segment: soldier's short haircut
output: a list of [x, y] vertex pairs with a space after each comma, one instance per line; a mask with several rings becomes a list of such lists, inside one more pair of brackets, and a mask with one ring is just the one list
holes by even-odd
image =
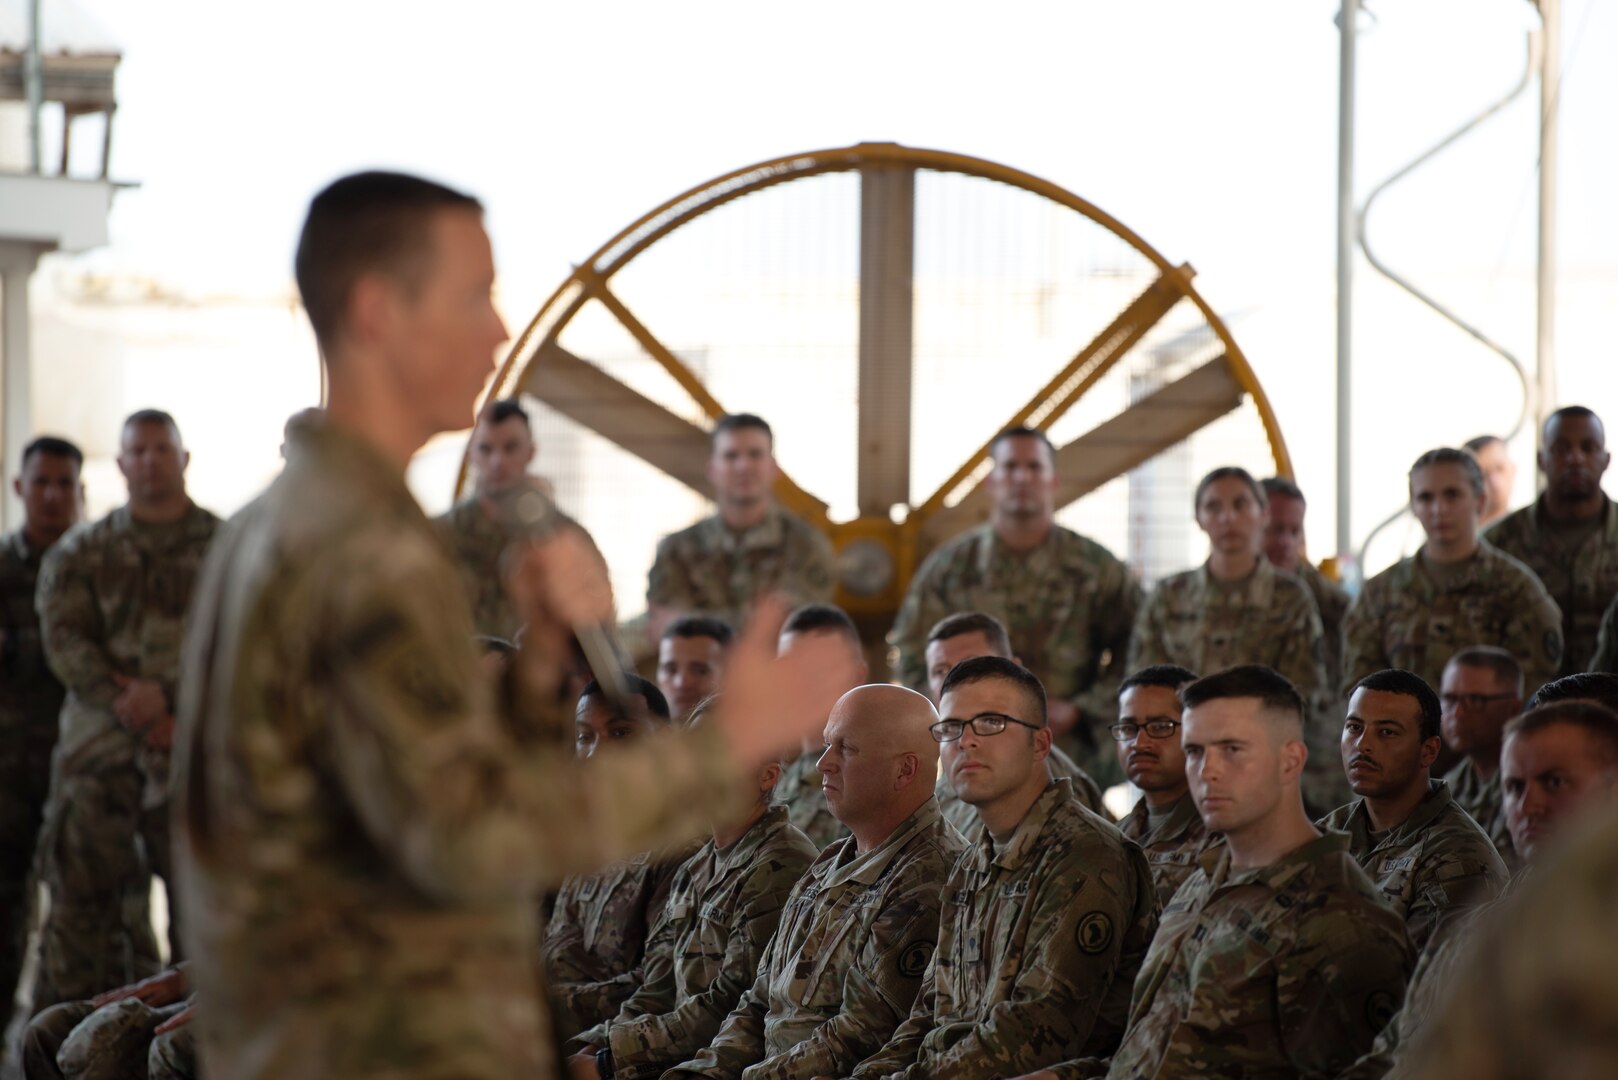
[[1558, 701], [1533, 708], [1508, 722], [1504, 728], [1504, 738], [1525, 737], [1558, 725], [1575, 726], [1585, 731], [1595, 745], [1605, 768], [1618, 767], [1618, 712], [1596, 701], [1584, 699]]
[[999, 431], [990, 442], [988, 450], [989, 456], [992, 458], [1002, 443], [1010, 439], [1019, 438], [1029, 438], [1036, 439], [1045, 445], [1054, 457], [1056, 449], [1048, 435], [1043, 429], [1027, 426], [1016, 426]]
[[1047, 699], [1045, 689], [1038, 678], [1021, 665], [1010, 659], [996, 656], [983, 656], [964, 660], [951, 669], [940, 688], [940, 700], [957, 687], [988, 681], [998, 681], [1012, 683], [1023, 696], [1030, 714], [1019, 719], [1045, 727], [1047, 723]]
[[1407, 477], [1407, 487], [1413, 496], [1413, 484], [1414, 476], [1418, 470], [1436, 465], [1454, 465], [1462, 468], [1475, 495], [1482, 496], [1486, 487], [1481, 467], [1471, 452], [1450, 447], [1440, 447], [1428, 451], [1419, 456], [1410, 468]]
[[1183, 687], [1195, 681], [1199, 677], [1187, 667], [1171, 664], [1157, 664], [1144, 667], [1128, 675], [1121, 683], [1119, 689], [1120, 696], [1127, 690], [1138, 687], [1154, 687], [1168, 689], [1177, 693]]
[[1463, 444], [1463, 448], [1475, 455], [1490, 446], [1497, 444], [1504, 444], [1504, 440], [1499, 436], [1491, 434], [1483, 434], [1468, 440]]
[[[621, 676], [630, 695], [642, 697], [654, 716], [664, 721], [671, 720], [671, 710], [665, 695], [654, 683], [632, 672], [622, 672]], [[591, 679], [582, 690], [579, 697], [580, 704], [594, 697], [605, 697], [605, 692], [597, 680]]]
[[1527, 704], [1530, 709], [1540, 706], [1561, 702], [1579, 700], [1596, 702], [1618, 712], [1618, 674], [1603, 672], [1586, 672], [1566, 676], [1546, 684], [1536, 691]]
[[432, 224], [438, 214], [447, 210], [483, 212], [479, 200], [438, 183], [408, 174], [383, 171], [366, 171], [339, 178], [316, 195], [310, 203], [295, 254], [295, 279], [314, 332], [328, 356], [339, 334], [354, 284], [368, 274], [384, 274], [413, 297], [428, 275], [432, 262]]
[[1009, 636], [1003, 624], [992, 615], [982, 612], [957, 612], [943, 618], [932, 627], [926, 639], [927, 645], [978, 632], [983, 635], [994, 654], [1009, 659], [1014, 655]]
[[1263, 711], [1282, 715], [1289, 724], [1296, 725], [1301, 735], [1305, 703], [1294, 685], [1278, 672], [1267, 666], [1250, 664], [1234, 666], [1200, 678], [1180, 689], [1179, 694], [1182, 707], [1188, 710], [1216, 700], [1233, 699], [1256, 699]]
[[1587, 419], [1593, 421], [1604, 430], [1604, 426], [1599, 416], [1591, 409], [1585, 406], [1577, 405], [1570, 405], [1559, 408], [1546, 417], [1541, 433], [1548, 433], [1553, 423], [1566, 419]]
[[857, 648], [862, 645], [858, 629], [845, 611], [835, 605], [823, 603], [811, 603], [800, 606], [789, 614], [781, 629], [781, 634], [792, 633], [830, 632], [840, 634], [851, 640]]
[[519, 419], [525, 428], [531, 428], [531, 422], [528, 412], [516, 398], [503, 398], [494, 400], [485, 405], [478, 418], [491, 424], [498, 424], [514, 418]]
[[1277, 476], [1264, 479], [1260, 483], [1267, 499], [1279, 497], [1293, 499], [1307, 506], [1307, 501], [1303, 492], [1294, 481], [1284, 477]]
[[178, 436], [179, 428], [173, 416], [169, 412], [154, 408], [144, 408], [131, 413], [124, 421], [123, 428], [127, 429], [131, 427], [150, 424], [167, 426]]
[[1357, 682], [1354, 688], [1412, 697], [1418, 705], [1419, 721], [1419, 736], [1423, 741], [1440, 737], [1442, 709], [1439, 697], [1428, 683], [1417, 674], [1404, 669], [1385, 669], [1368, 675]]
[[752, 413], [736, 413], [723, 415], [715, 424], [710, 434], [710, 448], [716, 445], [720, 435], [730, 432], [750, 429], [762, 431], [773, 449], [773, 429], [762, 417]]
[[1521, 663], [1509, 650], [1495, 646], [1477, 645], [1462, 649], [1451, 657], [1446, 666], [1463, 666], [1490, 671], [1498, 682], [1511, 687], [1519, 698], [1524, 691], [1524, 675]]
[[708, 638], [716, 642], [723, 648], [728, 648], [734, 639], [734, 631], [728, 623], [716, 617], [703, 615], [688, 615], [677, 618], [668, 624], [661, 635], [660, 640], [679, 639]]
[[1195, 491], [1193, 506], [1194, 511], [1200, 509], [1201, 500], [1208, 487], [1215, 482], [1222, 479], [1236, 479], [1242, 481], [1249, 488], [1261, 508], [1267, 505], [1267, 497], [1262, 487], [1246, 469], [1238, 466], [1226, 466], [1213, 469], [1201, 479]]
[[70, 441], [63, 438], [51, 436], [40, 436], [27, 443], [23, 450], [21, 459], [23, 466], [36, 455], [71, 459], [77, 466], [82, 467], [84, 458], [81, 449]]
[[497, 654], [509, 658], [516, 655], [517, 649], [513, 643], [501, 637], [490, 635], [474, 635], [474, 641], [482, 655]]

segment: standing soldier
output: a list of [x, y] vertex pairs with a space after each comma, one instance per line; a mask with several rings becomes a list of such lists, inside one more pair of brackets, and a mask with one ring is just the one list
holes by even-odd
[[1473, 646], [1456, 653], [1445, 666], [1440, 687], [1441, 725], [1444, 742], [1460, 761], [1443, 777], [1456, 801], [1487, 833], [1509, 871], [1519, 866], [1504, 813], [1499, 768], [1504, 727], [1523, 710], [1523, 673], [1517, 659], [1507, 651], [1491, 646]]
[[1117, 692], [1142, 591], [1130, 570], [1099, 543], [1055, 524], [1057, 478], [1052, 444], [1042, 430], [1016, 427], [999, 434], [989, 448], [994, 466], [984, 482], [993, 503], [991, 521], [943, 544], [927, 558], [912, 581], [889, 639], [898, 651], [895, 679], [920, 691], [927, 686], [926, 634], [941, 619], [958, 612], [978, 611], [994, 615], [1009, 632], [1013, 652], [1048, 690], [1051, 731], [1080, 765], [1103, 785], [1119, 780], [1115, 758], [1104, 730], [1116, 719]]
[[[176, 897], [169, 856], [170, 758], [184, 619], [218, 519], [189, 499], [184, 479], [189, 457], [173, 417], [160, 410], [133, 413], [123, 425], [118, 465], [128, 485], [128, 504], [61, 539], [42, 564], [37, 597], [47, 659], [67, 690], [40, 853], [40, 871], [51, 901], [43, 927], [34, 1007], [82, 999], [156, 972], [158, 956], [147, 903], [154, 871]], [[183, 905], [170, 903], [170, 938], [177, 943]]]
[[714, 488], [717, 513], [661, 540], [648, 580], [648, 637], [657, 642], [668, 623], [681, 614], [714, 615], [735, 627], [742, 626], [753, 603], [767, 593], [780, 594], [790, 605], [831, 601], [834, 592], [833, 553], [830, 540], [803, 519], [775, 502], [771, 493], [779, 470], [773, 455], [773, 433], [768, 423], [756, 415], [746, 413], [723, 416], [712, 430], [708, 477]]
[[1422, 454], [1409, 472], [1410, 506], [1427, 536], [1421, 550], [1367, 581], [1345, 620], [1342, 700], [1346, 700], [1359, 680], [1376, 671], [1393, 667], [1413, 672], [1430, 685], [1439, 685], [1445, 664], [1457, 651], [1472, 645], [1494, 645], [1510, 651], [1521, 663], [1529, 693], [1556, 676], [1564, 655], [1561, 611], [1529, 568], [1479, 537], [1477, 525], [1484, 498], [1484, 481], [1476, 460], [1466, 451], [1443, 447]]
[[31, 869], [49, 783], [51, 752], [56, 743], [65, 690], [46, 664], [35, 600], [37, 578], [44, 555], [80, 517], [82, 452], [73, 444], [60, 438], [41, 437], [24, 447], [21, 473], [13, 482], [24, 507], [24, 525], [16, 532], [0, 538], [0, 998], [10, 1007], [22, 968], [31, 904]]
[[1294, 576], [1309, 588], [1322, 624], [1327, 684], [1333, 695], [1341, 684], [1342, 622], [1351, 602], [1350, 596], [1339, 584], [1329, 579], [1304, 556], [1304, 524], [1307, 506], [1303, 492], [1290, 480], [1274, 476], [1261, 482], [1268, 501], [1263, 538], [1264, 555], [1276, 569]]
[[1511, 457], [1508, 444], [1498, 436], [1485, 434], [1469, 440], [1462, 446], [1477, 459], [1485, 480], [1485, 505], [1479, 520], [1480, 527], [1487, 527], [1499, 521], [1509, 513], [1517, 467]]
[[1545, 422], [1538, 464], [1546, 479], [1546, 489], [1534, 503], [1508, 515], [1485, 531], [1484, 538], [1501, 551], [1521, 561], [1536, 574], [1561, 611], [1564, 649], [1559, 675], [1583, 672], [1596, 654], [1599, 628], [1605, 610], [1618, 590], [1618, 511], [1603, 491], [1600, 482], [1610, 462], [1601, 421], [1593, 411], [1578, 405], [1558, 409]]

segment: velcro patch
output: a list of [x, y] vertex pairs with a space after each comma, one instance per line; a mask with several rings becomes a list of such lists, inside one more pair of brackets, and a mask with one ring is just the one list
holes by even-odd
[[1075, 935], [1077, 947], [1087, 955], [1096, 955], [1108, 950], [1113, 940], [1114, 933], [1111, 919], [1106, 913], [1097, 911], [1087, 915], [1079, 921]]
[[897, 969], [900, 975], [908, 979], [916, 979], [922, 977], [932, 956], [934, 945], [932, 941], [920, 939], [909, 944], [901, 951], [897, 964]]

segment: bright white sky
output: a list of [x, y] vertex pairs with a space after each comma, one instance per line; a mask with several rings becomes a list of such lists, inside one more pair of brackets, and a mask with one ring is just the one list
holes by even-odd
[[[373, 165], [420, 171], [474, 191], [486, 201], [508, 308], [528, 312], [589, 252], [624, 224], [670, 195], [737, 166], [794, 151], [879, 139], [949, 149], [1008, 163], [1065, 185], [1126, 223], [1172, 260], [1195, 263], [1199, 287], [1219, 311], [1245, 313], [1234, 329], [1275, 401], [1305, 484], [1317, 493], [1313, 550], [1324, 553], [1331, 535], [1333, 288], [1337, 91], [1336, 0], [891, 2], [557, 3], [288, 0], [272, 5], [206, 0], [79, 0], [125, 48], [112, 172], [142, 186], [117, 198], [110, 247], [80, 260], [80, 265], [150, 277], [191, 296], [288, 294], [294, 235], [310, 194], [339, 173]], [[1532, 357], [1536, 92], [1387, 200], [1373, 230], [1385, 254]], [[1618, 280], [1618, 2], [1565, 0], [1562, 123], [1562, 395], [1618, 413], [1610, 322]], [[1527, 0], [1369, 0], [1378, 19], [1361, 40], [1359, 181], [1361, 192], [1517, 81], [1534, 12]], [[1405, 463], [1427, 446], [1506, 426], [1515, 411], [1511, 381], [1490, 358], [1363, 271], [1359, 280], [1360, 435], [1369, 452]], [[1356, 480], [1357, 532], [1403, 497], [1385, 473]], [[1414, 350], [1424, 374], [1407, 382]]]

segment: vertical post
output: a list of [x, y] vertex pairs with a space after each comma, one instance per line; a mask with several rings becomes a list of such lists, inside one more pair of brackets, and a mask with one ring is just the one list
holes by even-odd
[[29, 0], [29, 37], [24, 65], [24, 78], [29, 120], [30, 171], [37, 175], [42, 172], [42, 147], [41, 116], [43, 104], [43, 80], [40, 37], [41, 31], [40, 7], [42, 0]]
[[1337, 231], [1336, 414], [1336, 551], [1340, 556], [1352, 553], [1352, 368], [1351, 364], [1352, 288], [1356, 211], [1354, 201], [1354, 142], [1356, 41], [1359, 0], [1341, 0], [1339, 19], [1340, 43], [1339, 135]]
[[1541, 55], [1538, 236], [1537, 265], [1537, 329], [1536, 352], [1537, 408], [1535, 448], [1540, 449], [1544, 419], [1557, 405], [1555, 357], [1557, 174], [1560, 74], [1560, 0], [1537, 0], [1543, 22]]
[[858, 500], [860, 514], [888, 517], [894, 503], [909, 503], [913, 333], [914, 196], [915, 170], [904, 166], [868, 164], [861, 167], [860, 289], [859, 329]]
[[3, 334], [0, 338], [0, 401], [3, 405], [0, 421], [0, 476], [4, 480], [4, 494], [0, 496], [0, 531], [9, 531], [20, 524], [21, 508], [11, 490], [10, 480], [20, 469], [22, 449], [32, 434], [32, 400], [30, 370], [30, 311], [27, 288], [39, 254], [32, 245], [0, 242], [0, 318], [3, 322]]

